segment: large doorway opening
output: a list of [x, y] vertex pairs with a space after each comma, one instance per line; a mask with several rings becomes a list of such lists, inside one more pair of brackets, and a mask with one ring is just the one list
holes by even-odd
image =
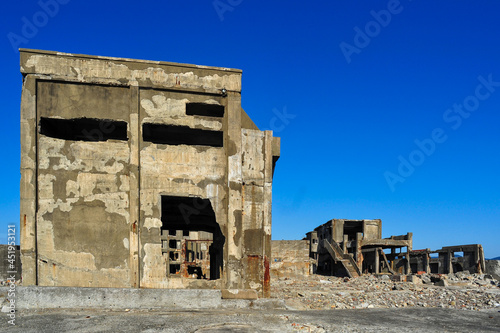
[[162, 253], [167, 263], [166, 276], [199, 279], [215, 280], [221, 277], [223, 266], [223, 250], [225, 239], [217, 222], [213, 208], [209, 199], [204, 199], [197, 197], [161, 196], [161, 214], [162, 226], [161, 231]]

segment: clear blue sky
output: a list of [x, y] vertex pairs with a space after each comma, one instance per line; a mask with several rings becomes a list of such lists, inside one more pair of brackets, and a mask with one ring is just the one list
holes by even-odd
[[[18, 47], [239, 68], [243, 70], [242, 106], [261, 129], [273, 129], [282, 139], [281, 156], [275, 171], [273, 194], [273, 239], [301, 239], [307, 231], [333, 218], [382, 218], [383, 237], [414, 232], [414, 248], [439, 248], [447, 245], [482, 243], [487, 257], [500, 256], [500, 19], [500, 2], [496, 1], [350, 1], [267, 1], [245, 0], [195, 1], [129, 1], [59, 0], [59, 9], [45, 6], [51, 15], [46, 15], [37, 1], [8, 1], [2, 5], [0, 37], [2, 84], [1, 94], [3, 114], [0, 135], [2, 146], [0, 173], [3, 177], [0, 193], [0, 242], [4, 242], [8, 223], [19, 224], [19, 161], [20, 157], [19, 118], [21, 83]], [[23, 26], [35, 23], [36, 32]]]

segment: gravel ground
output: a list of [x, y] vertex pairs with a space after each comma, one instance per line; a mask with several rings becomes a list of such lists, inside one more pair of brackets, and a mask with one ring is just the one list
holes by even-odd
[[377, 276], [371, 275], [351, 279], [313, 275], [290, 278], [272, 279], [272, 297], [286, 301], [287, 309], [269, 308], [186, 310], [167, 311], [159, 309], [112, 310], [98, 309], [56, 309], [24, 310], [16, 313], [16, 326], [8, 325], [6, 316], [1, 318], [0, 332], [121, 332], [125, 331], [150, 333], [155, 332], [311, 332], [319, 333], [336, 332], [500, 332], [500, 288], [498, 282], [487, 275], [457, 273], [448, 275], [426, 275], [411, 278], [413, 282], [393, 281], [401, 277], [384, 275]]
[[427, 307], [475, 310], [494, 309], [500, 310], [500, 289], [499, 282], [484, 274], [468, 274], [460, 272], [455, 274], [443, 275], [425, 275], [413, 277], [414, 282], [400, 282], [391, 280], [400, 276], [392, 277], [388, 275], [368, 275], [352, 279], [315, 275], [292, 278], [272, 279], [272, 297], [284, 299], [287, 306], [298, 310], [319, 309], [345, 309]]
[[168, 332], [174, 333], [187, 332], [199, 333], [226, 332], [242, 333], [249, 332], [312, 332], [316, 333], [335, 332], [459, 332], [500, 332], [500, 312], [493, 310], [472, 311], [449, 309], [412, 307], [414, 308], [382, 309], [331, 310], [310, 310], [304, 311], [282, 310], [235, 309], [192, 311], [131, 310], [127, 311], [117, 311], [90, 309], [86, 310], [57, 309], [36, 311], [21, 311], [14, 327], [0, 322], [0, 332], [26, 333], [55, 332], [87, 333], [102, 332], [141, 332], [145, 333]]

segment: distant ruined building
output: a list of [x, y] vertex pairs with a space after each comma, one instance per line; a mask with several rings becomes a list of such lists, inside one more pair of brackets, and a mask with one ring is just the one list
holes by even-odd
[[23, 84], [21, 114], [21, 253], [24, 285], [139, 288], [186, 288], [233, 289], [250, 291], [261, 297], [270, 297], [269, 261], [271, 254], [271, 197], [274, 166], [280, 154], [280, 140], [269, 131], [260, 131], [241, 107], [241, 70], [152, 61], [80, 55], [21, 49]]
[[467, 271], [471, 273], [485, 273], [487, 269], [482, 246], [478, 244], [447, 246], [435, 251], [428, 249], [417, 250], [413, 249], [413, 234], [409, 232], [405, 235], [393, 236], [382, 238], [382, 221], [378, 219], [364, 220], [332, 219], [307, 233], [305, 238], [301, 240], [292, 240], [272, 241], [272, 252], [271, 275], [276, 278], [316, 274], [331, 276], [350, 277], [357, 277], [364, 274], [390, 274], [404, 281], [406, 275], [417, 274], [446, 274]]
[[382, 238], [382, 223], [381, 219], [369, 220], [357, 220], [333, 219], [309, 232], [306, 237], [309, 245], [309, 255], [312, 260], [310, 272], [320, 274], [354, 277], [369, 273], [377, 274], [382, 273], [401, 275], [424, 273], [446, 274], [461, 271], [468, 271], [472, 273], [485, 273], [485, 261], [482, 246], [478, 244], [450, 246], [434, 251], [429, 249], [419, 250], [413, 250], [413, 233], [408, 233], [404, 235]]

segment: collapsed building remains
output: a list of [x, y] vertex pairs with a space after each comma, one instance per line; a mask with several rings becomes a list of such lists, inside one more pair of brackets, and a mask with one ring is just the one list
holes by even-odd
[[22, 49], [20, 53], [23, 82], [21, 113], [21, 255], [24, 285], [93, 287], [174, 288], [209, 288], [253, 290], [261, 297], [269, 297], [269, 267], [271, 232], [271, 197], [274, 166], [280, 154], [280, 140], [269, 131], [260, 131], [241, 107], [241, 70], [163, 62], [68, 54]]
[[[406, 259], [412, 247], [412, 234], [398, 236], [382, 239], [382, 223], [381, 219], [371, 220], [355, 220], [333, 219], [309, 232], [307, 238], [310, 242], [310, 254], [316, 262], [313, 266], [313, 273], [337, 275], [347, 275], [351, 277], [360, 276], [363, 272], [378, 273], [385, 270], [392, 273], [397, 272], [402, 273], [409, 272], [409, 263]], [[391, 253], [386, 255], [383, 249], [390, 249]], [[406, 252], [401, 252], [402, 247], [406, 247]]]
[[[369, 220], [359, 220], [333, 219], [306, 234], [306, 238], [309, 242], [309, 255], [313, 261], [311, 268], [311, 273], [355, 277], [367, 273], [385, 273], [396, 274], [429, 273], [446, 274], [466, 270], [472, 273], [480, 273], [485, 271], [485, 262], [482, 246], [478, 244], [444, 247], [438, 251], [422, 250], [412, 250], [413, 242], [412, 232], [405, 235], [382, 238], [382, 223], [381, 219]], [[460, 257], [457, 252], [463, 252]]]
[[459, 271], [468, 271], [471, 273], [483, 273], [486, 271], [485, 266], [485, 261], [483, 249], [480, 244], [472, 244], [468, 245], [448, 246], [438, 250], [432, 251], [430, 249], [418, 250], [414, 250], [410, 252], [410, 265], [412, 273], [417, 273], [422, 272], [427, 273], [444, 274], [455, 273]]

